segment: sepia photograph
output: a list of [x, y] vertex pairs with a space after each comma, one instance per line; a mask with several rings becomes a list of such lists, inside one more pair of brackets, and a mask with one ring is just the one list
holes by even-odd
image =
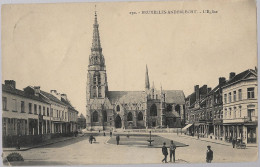
[[2, 166], [41, 166], [110, 165], [119, 165], [166, 164], [170, 165], [189, 164], [214, 164], [249, 163], [258, 161], [258, 87], [257, 38], [257, 2], [253, 0], [174, 0], [170, 1], [87, 2], [50, 2], [38, 1], [1, 4], [1, 86], [2, 109], [1, 116]]

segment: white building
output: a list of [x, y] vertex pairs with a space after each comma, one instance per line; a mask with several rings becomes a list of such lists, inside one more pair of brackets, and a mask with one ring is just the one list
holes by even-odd
[[36, 87], [29, 86], [22, 90], [16, 89], [16, 85], [15, 81], [11, 80], [6, 80], [2, 87], [2, 124], [3, 146], [5, 147], [14, 146], [17, 142], [18, 138], [25, 146], [27, 144], [36, 143], [55, 137], [63, 135], [70, 135], [77, 130], [77, 118], [78, 112], [72, 106], [68, 100], [65, 94], [59, 95], [56, 90], [49, 93], [42, 91], [39, 86], [34, 86]]
[[257, 84], [257, 70], [250, 69], [235, 75], [235, 73], [230, 73], [230, 78], [227, 82], [223, 87], [223, 115], [224, 135], [225, 139], [230, 141], [233, 138], [240, 139], [246, 143], [257, 143], [258, 121], [258, 104], [257, 99], [258, 91], [257, 93], [258, 88]]

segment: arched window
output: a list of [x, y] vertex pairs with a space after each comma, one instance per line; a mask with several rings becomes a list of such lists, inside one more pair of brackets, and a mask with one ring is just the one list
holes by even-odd
[[107, 112], [105, 111], [103, 111], [103, 121], [106, 122], [107, 122]]
[[117, 105], [117, 109], [115, 109], [119, 112], [120, 111], [120, 107], [121, 106]]
[[93, 97], [96, 97], [96, 86], [93, 86]]
[[96, 83], [101, 84], [101, 79], [100, 74], [97, 70], [94, 74], [93, 79], [93, 84], [95, 85], [98, 84]]
[[157, 116], [157, 108], [155, 104], [153, 104], [150, 109], [150, 116]]
[[133, 121], [133, 117], [131, 112], [129, 112], [127, 116], [127, 121]]
[[93, 115], [93, 122], [98, 122], [98, 112], [96, 111], [94, 111], [92, 115]]
[[177, 104], [175, 107], [175, 111], [180, 115], [180, 105]]
[[167, 107], [167, 112], [171, 112], [172, 110], [172, 105], [168, 104]]
[[143, 120], [143, 116], [142, 112], [139, 112], [138, 115], [138, 121], [139, 121]]
[[101, 86], [99, 86], [98, 89], [98, 97], [102, 97], [101, 90]]

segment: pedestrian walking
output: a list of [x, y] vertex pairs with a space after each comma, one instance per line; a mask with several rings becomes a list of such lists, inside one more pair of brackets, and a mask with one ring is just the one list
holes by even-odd
[[164, 160], [163, 158], [162, 162], [169, 163], [167, 162], [168, 150], [166, 146], [166, 144], [164, 141], [162, 149], [162, 153], [164, 156]]
[[89, 143], [92, 144], [93, 140], [93, 138], [92, 133], [89, 138]]
[[112, 131], [110, 131], [110, 137], [112, 137]]
[[232, 140], [232, 144], [233, 148], [235, 148], [236, 140], [234, 137]]
[[170, 162], [172, 162], [172, 158], [173, 158], [173, 162], [175, 162], [175, 154], [176, 146], [173, 142], [173, 140], [171, 140], [171, 144], [169, 149], [170, 155]]
[[105, 131], [103, 135], [104, 136], [106, 136]]
[[206, 159], [207, 164], [208, 163], [212, 163], [211, 162], [213, 159], [213, 151], [211, 150], [211, 146], [207, 146]]
[[118, 134], [116, 137], [117, 145], [119, 145], [120, 137]]

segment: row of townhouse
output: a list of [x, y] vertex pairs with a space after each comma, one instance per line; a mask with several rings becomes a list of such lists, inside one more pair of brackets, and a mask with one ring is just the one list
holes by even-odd
[[201, 137], [206, 137], [214, 139], [224, 140], [229, 142], [233, 139], [238, 139], [242, 142], [249, 143], [257, 143], [258, 113], [257, 90], [258, 86], [257, 77], [257, 70], [248, 69], [236, 75], [234, 72], [231, 72], [227, 81], [224, 77], [220, 77], [218, 85], [212, 89], [207, 87], [207, 85], [200, 86], [196, 85], [193, 93], [186, 98], [185, 106], [186, 108], [186, 125], [183, 129], [189, 135]]
[[16, 82], [12, 80], [5, 80], [5, 84], [2, 84], [2, 126], [3, 146], [14, 146], [18, 139], [23, 144], [27, 144], [31, 142], [38, 142], [62, 135], [67, 135], [72, 134], [77, 131], [77, 123], [78, 111], [73, 108], [71, 104], [67, 98], [66, 94], [60, 94], [55, 90], [51, 90], [51, 94], [41, 90], [39, 86], [28, 86], [22, 90], [16, 89]]

